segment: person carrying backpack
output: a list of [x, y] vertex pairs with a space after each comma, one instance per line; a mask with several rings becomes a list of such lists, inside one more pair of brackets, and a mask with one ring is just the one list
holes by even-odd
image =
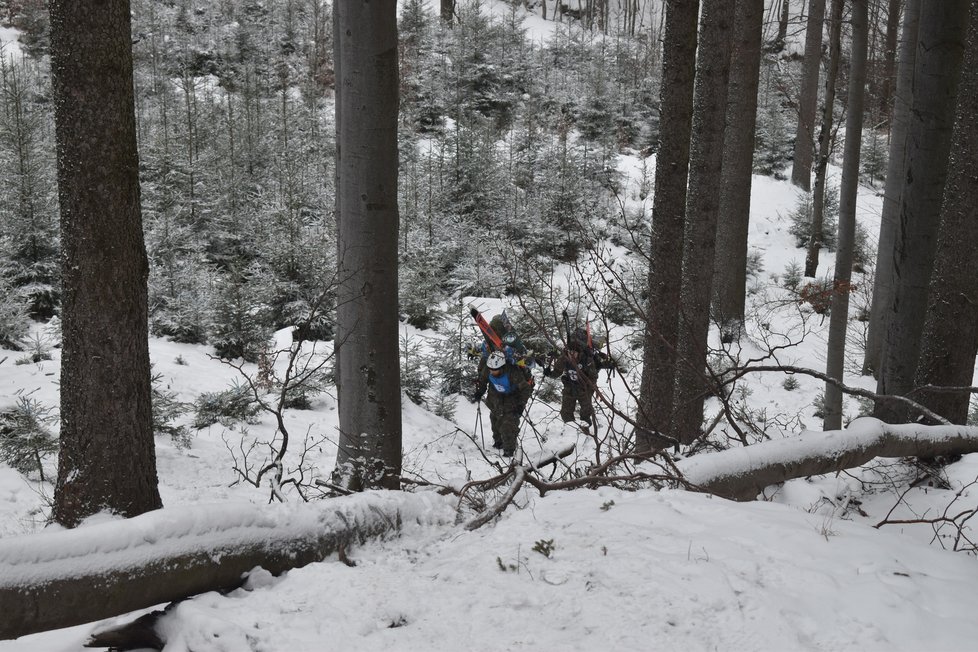
[[478, 402], [485, 395], [485, 402], [489, 409], [494, 448], [503, 450], [503, 457], [512, 457], [516, 448], [521, 418], [532, 393], [532, 389], [524, 369], [509, 361], [502, 351], [495, 350], [488, 354], [484, 365], [480, 364], [478, 383], [476, 391], [472, 397], [473, 402]]
[[600, 369], [610, 369], [616, 366], [614, 360], [609, 356], [588, 346], [588, 337], [579, 328], [569, 339], [563, 352], [557, 356], [550, 367], [544, 369], [544, 375], [551, 377], [561, 377], [562, 385], [560, 416], [563, 422], [569, 423], [574, 421], [575, 408], [579, 408], [579, 417], [589, 428], [594, 418], [593, 399]]

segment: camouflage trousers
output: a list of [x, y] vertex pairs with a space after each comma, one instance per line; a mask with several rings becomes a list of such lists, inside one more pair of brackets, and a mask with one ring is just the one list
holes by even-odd
[[504, 451], [515, 451], [517, 444], [522, 408], [516, 401], [509, 400], [489, 402], [491, 428], [494, 443], [501, 444]]
[[589, 392], [585, 391], [569, 391], [566, 386], [562, 393], [560, 414], [561, 418], [564, 422], [573, 422], [575, 419], [574, 415], [575, 407], [579, 404], [580, 420], [590, 423], [594, 414], [592, 399], [593, 391]]

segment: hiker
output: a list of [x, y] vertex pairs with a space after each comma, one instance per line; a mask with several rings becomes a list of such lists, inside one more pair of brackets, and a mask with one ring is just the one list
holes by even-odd
[[526, 370], [509, 361], [502, 351], [495, 350], [490, 353], [480, 365], [477, 389], [472, 398], [473, 402], [478, 402], [485, 395], [485, 402], [489, 409], [494, 448], [503, 450], [503, 457], [512, 457], [515, 452], [520, 424], [520, 420], [532, 393], [532, 388], [527, 378], [528, 374]]
[[570, 337], [563, 352], [556, 357], [552, 364], [544, 369], [544, 375], [550, 377], [561, 377], [562, 385], [560, 416], [564, 423], [574, 422], [575, 407], [579, 407], [579, 418], [589, 427], [592, 423], [594, 412], [592, 398], [596, 388], [599, 369], [612, 369], [617, 365], [611, 357], [589, 345], [587, 334], [579, 329]]

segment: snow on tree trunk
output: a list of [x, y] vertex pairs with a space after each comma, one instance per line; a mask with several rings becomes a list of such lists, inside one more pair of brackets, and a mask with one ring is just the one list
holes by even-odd
[[429, 493], [372, 492], [318, 503], [303, 503], [295, 506], [207, 505], [158, 510], [132, 519], [105, 523], [69, 531], [51, 531], [0, 540], [0, 640], [93, 621], [210, 591], [230, 590], [240, 586], [249, 572], [258, 566], [274, 574], [321, 560], [353, 544], [394, 533], [414, 523], [426, 525], [454, 523], [454, 500]]
[[677, 462], [677, 467], [687, 481], [704, 491], [736, 500], [753, 500], [765, 487], [792, 479], [833, 472], [859, 466], [877, 457], [931, 457], [978, 452], [978, 428], [959, 426], [928, 426], [917, 424], [889, 425], [868, 416], [853, 421], [846, 430], [826, 431], [807, 431], [798, 436], [709, 454], [698, 455]]

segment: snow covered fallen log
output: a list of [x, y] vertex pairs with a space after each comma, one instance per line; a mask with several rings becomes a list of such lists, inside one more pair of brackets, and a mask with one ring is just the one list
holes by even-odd
[[134, 518], [67, 530], [45, 532], [0, 540], [0, 640], [85, 623], [213, 590], [229, 590], [240, 586], [246, 573], [259, 566], [275, 574], [321, 560], [367, 538], [387, 536], [413, 524], [454, 523], [454, 501], [431, 493], [371, 492], [323, 502], [286, 505], [221, 504], [163, 509]]
[[876, 457], [931, 457], [978, 452], [978, 428], [954, 425], [929, 426], [917, 424], [892, 425], [869, 417], [855, 419], [846, 430], [834, 431], [806, 431], [796, 437], [691, 457], [677, 462], [677, 466], [687, 481], [705, 491], [736, 500], [752, 500], [767, 486], [796, 478], [822, 474], [860, 466]]

